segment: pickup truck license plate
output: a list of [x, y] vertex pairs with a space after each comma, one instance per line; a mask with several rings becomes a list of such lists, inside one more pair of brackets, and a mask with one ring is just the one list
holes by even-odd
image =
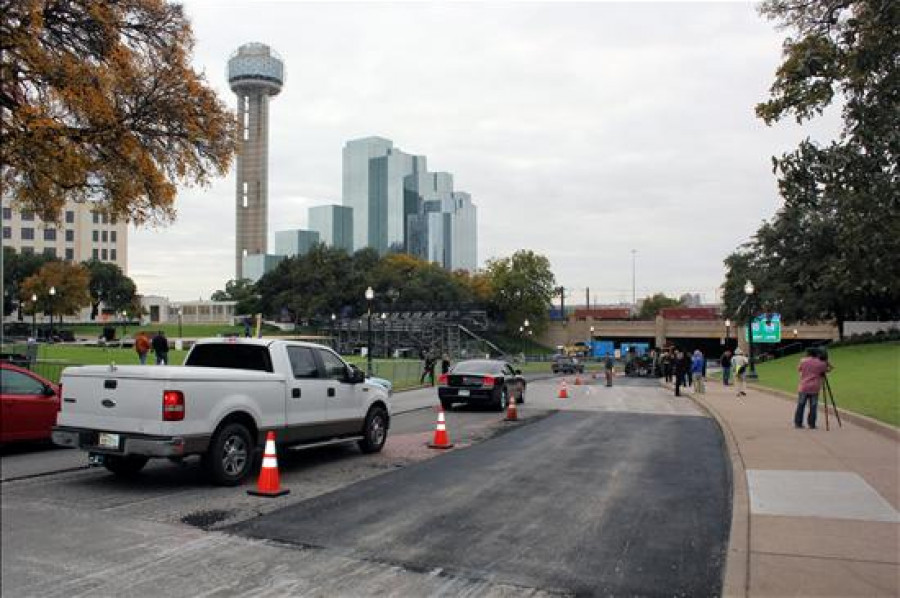
[[98, 437], [98, 446], [105, 448], [118, 449], [119, 445], [120, 438], [118, 434], [100, 433]]
[[469, 390], [465, 389], [462, 389], [458, 390], [458, 396], [469, 396]]

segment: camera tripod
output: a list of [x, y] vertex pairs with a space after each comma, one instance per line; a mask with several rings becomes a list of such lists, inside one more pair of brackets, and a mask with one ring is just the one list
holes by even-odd
[[828, 400], [830, 398], [839, 427], [842, 427], [842, 424], [837, 406], [834, 397], [827, 375], [823, 375], [824, 381], [824, 390], [823, 395], [826, 427], [826, 431], [829, 431]]

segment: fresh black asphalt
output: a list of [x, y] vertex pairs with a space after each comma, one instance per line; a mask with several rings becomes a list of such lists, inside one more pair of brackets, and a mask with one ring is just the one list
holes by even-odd
[[719, 429], [711, 419], [700, 417], [567, 411], [556, 414], [471, 447], [368, 480], [229, 528], [231, 533], [338, 552], [361, 559], [393, 564], [406, 568], [581, 595], [707, 596], [720, 594], [730, 520], [730, 473]]

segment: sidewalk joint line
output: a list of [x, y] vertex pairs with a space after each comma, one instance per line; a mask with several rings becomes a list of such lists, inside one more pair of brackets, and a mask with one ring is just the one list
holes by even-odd
[[822, 560], [872, 564], [887, 565], [895, 566], [900, 565], [900, 561], [887, 561], [841, 557], [834, 556], [818, 555], [797, 554], [789, 553], [766, 551], [753, 551], [754, 555], [776, 556], [783, 557]]

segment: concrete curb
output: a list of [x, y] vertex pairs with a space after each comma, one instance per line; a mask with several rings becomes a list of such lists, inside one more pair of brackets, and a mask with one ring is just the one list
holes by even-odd
[[[894, 441], [900, 441], [900, 430], [870, 417], [846, 410], [842, 408], [838, 408], [841, 418]], [[797, 396], [782, 390], [774, 389], [754, 384], [748, 384], [748, 389], [750, 389], [795, 403], [797, 402]]]
[[[732, 486], [732, 514], [722, 591], [722, 596], [746, 598], [749, 592], [750, 559], [751, 555], [749, 490], [747, 484], [745, 464], [733, 431], [726, 421], [713, 406], [691, 392], [685, 391], [683, 394], [694, 402], [717, 423], [725, 440], [730, 462]], [[661, 386], [669, 390], [674, 390], [674, 385], [660, 381]]]

